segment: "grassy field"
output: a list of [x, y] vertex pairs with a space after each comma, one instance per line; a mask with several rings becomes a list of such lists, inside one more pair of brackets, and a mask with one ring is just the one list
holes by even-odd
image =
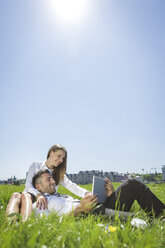
[[[145, 229], [133, 227], [130, 223], [131, 219], [125, 222], [121, 221], [118, 217], [113, 221], [109, 219], [107, 220], [90, 215], [85, 218], [81, 218], [65, 217], [61, 218], [54, 214], [47, 217], [37, 218], [33, 216], [27, 222], [23, 223], [19, 221], [10, 225], [6, 220], [5, 215], [5, 209], [10, 197], [13, 192], [20, 192], [24, 189], [24, 185], [20, 186], [0, 185], [0, 247], [2, 248], [29, 247], [27, 248], [39, 247], [43, 248], [54, 247], [64, 248], [65, 247], [69, 248], [76, 247], [88, 248], [93, 247], [112, 247], [117, 248], [124, 247], [135, 248], [133, 247], [142, 248], [165, 248], [165, 222], [160, 221], [160, 219], [156, 219], [149, 223], [147, 217], [143, 211], [141, 211], [136, 201], [132, 207], [131, 211], [138, 213], [138, 217], [147, 221], [148, 225]], [[165, 203], [165, 184], [156, 185], [155, 183], [148, 185], [157, 196]], [[72, 195], [69, 191], [60, 186], [58, 192]], [[82, 185], [85, 189], [91, 190], [91, 185]], [[114, 183], [114, 186], [116, 187], [120, 184]]]

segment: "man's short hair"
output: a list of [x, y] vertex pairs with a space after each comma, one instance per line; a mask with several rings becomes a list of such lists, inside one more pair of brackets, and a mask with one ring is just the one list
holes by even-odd
[[40, 170], [33, 176], [32, 181], [32, 183], [35, 188], [35, 184], [36, 186], [38, 179], [44, 174], [48, 174], [46, 173], [50, 174], [49, 170]]

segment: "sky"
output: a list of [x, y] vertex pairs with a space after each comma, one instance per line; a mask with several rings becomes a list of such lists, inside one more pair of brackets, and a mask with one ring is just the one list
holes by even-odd
[[161, 167], [165, 162], [165, 31], [165, 0], [23, 0], [0, 0], [0, 111], [1, 115], [0, 128], [0, 180], [5, 179], [15, 175], [18, 179], [24, 178], [32, 162], [45, 160], [49, 147], [55, 144], [62, 144], [68, 151], [67, 173], [75, 173], [86, 170], [97, 170], [135, 173], [144, 173], [157, 171], [161, 173]]

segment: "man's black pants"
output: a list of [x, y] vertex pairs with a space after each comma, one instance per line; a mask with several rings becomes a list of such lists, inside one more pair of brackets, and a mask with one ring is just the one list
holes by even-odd
[[111, 196], [107, 198], [106, 202], [101, 207], [94, 210], [94, 213], [99, 214], [99, 213], [104, 214], [105, 214], [105, 208], [117, 210], [124, 211], [128, 212], [130, 209], [134, 201], [137, 200], [137, 201], [143, 210], [147, 213], [151, 215], [154, 213], [155, 217], [161, 214], [165, 208], [165, 206], [151, 191], [145, 184], [135, 179], [129, 179], [125, 181], [112, 193], [112, 195]]

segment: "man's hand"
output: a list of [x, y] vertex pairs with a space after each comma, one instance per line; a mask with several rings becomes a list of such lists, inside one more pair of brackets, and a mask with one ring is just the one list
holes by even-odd
[[46, 197], [41, 194], [37, 194], [36, 199], [37, 197], [36, 207], [40, 208], [38, 209], [43, 209], [47, 208], [47, 201]]
[[89, 196], [93, 195], [92, 192], [88, 191], [90, 192], [86, 192], [85, 195], [85, 196]]
[[97, 196], [95, 195], [88, 195], [86, 196], [81, 200], [80, 205], [83, 212], [88, 212], [94, 208], [96, 206], [97, 202]]
[[95, 195], [88, 195], [86, 196], [81, 200], [80, 205], [81, 206], [79, 206], [72, 212], [69, 214], [74, 214], [74, 216], [76, 216], [82, 213], [87, 213], [93, 209], [94, 209], [97, 203], [97, 196]]
[[111, 181], [107, 178], [106, 177], [105, 182], [106, 196], [109, 197], [114, 191], [114, 186], [113, 186]]

